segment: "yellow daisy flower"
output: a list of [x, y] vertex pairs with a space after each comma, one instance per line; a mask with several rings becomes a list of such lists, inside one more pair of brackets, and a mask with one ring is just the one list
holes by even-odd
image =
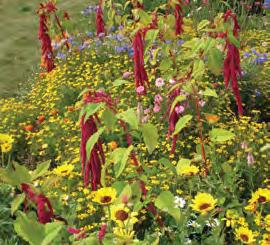
[[120, 204], [112, 206], [111, 211], [112, 216], [111, 218], [121, 227], [123, 227], [127, 225], [128, 224], [132, 226], [139, 220], [136, 218], [137, 214], [136, 212], [130, 212], [130, 211], [126, 205], [122, 203], [123, 204]]
[[207, 193], [198, 193], [192, 201], [194, 203], [189, 206], [192, 207], [193, 210], [203, 214], [205, 214], [210, 211], [214, 209], [217, 201], [218, 200], [214, 199], [212, 195]]
[[94, 193], [94, 196], [93, 201], [98, 203], [102, 205], [108, 205], [114, 202], [116, 198], [117, 193], [115, 189], [111, 187], [105, 187], [98, 190]]
[[196, 175], [199, 171], [199, 168], [193, 165], [182, 165], [184, 166], [179, 166], [177, 169], [177, 173], [182, 176], [192, 176]]
[[239, 228], [235, 230], [236, 239], [241, 241], [242, 243], [246, 244], [250, 244], [256, 241], [255, 236], [255, 235], [249, 228], [245, 227], [239, 227]]
[[270, 245], [270, 234], [263, 234], [263, 238], [261, 242], [260, 241], [260, 245]]
[[53, 173], [58, 176], [63, 177], [63, 176], [67, 176], [73, 171], [74, 167], [74, 165], [68, 164], [64, 164], [60, 166], [59, 166], [53, 170]]

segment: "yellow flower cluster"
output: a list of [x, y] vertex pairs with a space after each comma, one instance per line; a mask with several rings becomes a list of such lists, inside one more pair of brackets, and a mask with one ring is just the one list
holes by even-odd
[[0, 148], [2, 153], [6, 153], [10, 152], [12, 148], [12, 144], [14, 140], [13, 139], [10, 135], [4, 134], [0, 134]]

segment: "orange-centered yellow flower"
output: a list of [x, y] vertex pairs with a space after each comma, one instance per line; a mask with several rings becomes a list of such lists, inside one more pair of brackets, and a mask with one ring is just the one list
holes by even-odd
[[105, 187], [98, 190], [94, 193], [94, 196], [93, 201], [98, 203], [102, 205], [108, 205], [114, 202], [116, 198], [117, 193], [115, 189], [111, 187]]
[[235, 230], [236, 239], [241, 241], [242, 243], [246, 244], [250, 244], [256, 241], [255, 236], [255, 234], [253, 234], [252, 230], [248, 229], [250, 228], [244, 227], [239, 227], [239, 228]]
[[211, 194], [207, 193], [198, 193], [192, 201], [194, 202], [190, 205], [194, 211], [196, 211], [202, 214], [206, 214], [208, 212], [214, 209], [217, 202], [217, 200], [213, 198], [213, 197]]

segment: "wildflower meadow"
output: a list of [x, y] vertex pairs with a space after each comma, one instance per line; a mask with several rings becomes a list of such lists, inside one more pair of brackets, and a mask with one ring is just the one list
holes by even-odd
[[[233, 244], [270, 245], [270, 74], [270, 1], [164, 0], [105, 0], [75, 1], [77, 15], [72, 15], [64, 8], [71, 0], [45, 0], [36, 5], [34, 10], [36, 25], [32, 30], [40, 47], [38, 64], [33, 64], [34, 70], [27, 81], [22, 80], [18, 93], [0, 97], [0, 245], [61, 245], [66, 244], [89, 245], [133, 245], [187, 245], [229, 245]], [[16, 74], [16, 66], [11, 72]]]

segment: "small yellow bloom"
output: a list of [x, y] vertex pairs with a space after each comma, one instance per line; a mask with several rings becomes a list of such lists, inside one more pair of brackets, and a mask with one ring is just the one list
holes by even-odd
[[266, 215], [265, 219], [264, 217], [265, 228], [269, 233], [270, 231], [270, 214], [269, 214], [267, 215]]
[[116, 198], [117, 193], [115, 189], [111, 187], [105, 187], [98, 190], [99, 191], [94, 192], [94, 196], [93, 201], [98, 203], [102, 205], [108, 205], [114, 202]]
[[12, 144], [14, 140], [13, 139], [12, 137], [6, 134], [0, 134], [0, 143], [1, 151], [4, 153], [10, 152], [12, 148]]
[[255, 235], [249, 228], [245, 227], [239, 227], [239, 228], [235, 230], [236, 239], [241, 241], [242, 243], [246, 244], [250, 244], [256, 241], [255, 236]]
[[62, 177], [64, 176], [68, 176], [73, 170], [74, 169], [74, 165], [69, 164], [66, 164], [59, 166], [53, 170], [53, 173], [58, 176]]
[[182, 176], [191, 176], [195, 175], [199, 172], [199, 168], [193, 165], [182, 165], [184, 166], [179, 166], [177, 169], [177, 173]]
[[263, 234], [263, 238], [261, 242], [259, 243], [262, 245], [270, 245], [270, 234]]
[[192, 201], [193, 201], [193, 204], [190, 205], [194, 211], [196, 211], [200, 213], [205, 214], [210, 211], [214, 209], [217, 202], [217, 200], [213, 198], [211, 194], [205, 193], [198, 193]]

